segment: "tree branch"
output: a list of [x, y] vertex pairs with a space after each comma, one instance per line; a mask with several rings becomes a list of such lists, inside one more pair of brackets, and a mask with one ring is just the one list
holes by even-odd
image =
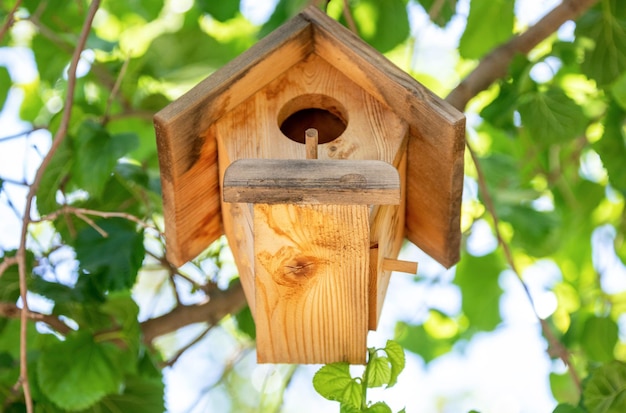
[[[149, 224], [137, 217], [129, 213], [112, 211], [101, 211], [89, 209], [75, 207], [68, 205], [64, 205], [63, 207], [49, 214], [42, 217], [38, 220], [33, 220], [30, 222], [52, 221], [58, 218], [59, 216], [67, 214], [73, 214], [84, 220], [87, 215], [97, 216], [101, 218], [120, 218], [128, 220], [137, 224], [143, 228], [156, 231], [161, 236], [165, 236], [156, 227]], [[87, 222], [91, 225], [92, 223]]]
[[1, 42], [3, 38], [15, 21], [15, 14], [17, 10], [20, 6], [22, 2], [22, 0], [17, 0], [12, 10], [10, 11], [4, 24], [0, 30], [0, 40]]
[[575, 19], [595, 4], [599, 0], [563, 0], [563, 2], [547, 14], [533, 26], [520, 35], [514, 37], [509, 41], [496, 48], [482, 59], [476, 68], [446, 97], [446, 101], [463, 112], [470, 99], [487, 88], [497, 80], [505, 76], [513, 58], [517, 54], [527, 54], [543, 40], [556, 31], [566, 21]]
[[[464, 110], [469, 100], [488, 87], [498, 79], [504, 77], [511, 62], [516, 54], [527, 54], [538, 44], [554, 32], [566, 21], [576, 18], [593, 5], [599, 0], [564, 0], [561, 4], [544, 16], [539, 22], [522, 34], [513, 38], [508, 42], [496, 48], [481, 60], [477, 67], [447, 96], [446, 100], [459, 110]], [[568, 366], [568, 370], [579, 391], [581, 390], [581, 381], [576, 371], [572, 365], [568, 350], [555, 336], [547, 322], [540, 317], [536, 310], [534, 300], [516, 264], [510, 247], [501, 234], [498, 217], [478, 157], [469, 142], [465, 142], [477, 172], [477, 179], [486, 209], [493, 218], [495, 234], [499, 244], [502, 248], [507, 263], [520, 281], [534, 313], [540, 323], [543, 334], [549, 344], [549, 354], [560, 358]]]
[[359, 35], [357, 27], [354, 19], [351, 12], [348, 0], [344, 0], [343, 2], [343, 6], [342, 13], [346, 21], [348, 27], [352, 32], [358, 36]]
[[69, 66], [67, 77], [67, 95], [59, 128], [54, 136], [50, 150], [44, 158], [29, 189], [22, 219], [22, 224], [19, 247], [16, 256], [18, 262], [19, 274], [20, 296], [22, 301], [20, 339], [20, 383], [23, 389], [27, 413], [33, 413], [33, 403], [28, 380], [27, 363], [27, 323], [30, 313], [27, 300], [26, 257], [26, 243], [33, 200], [40, 185], [43, 175], [53, 156], [67, 135], [72, 109], [76, 84], [76, 70], [90, 31], [94, 17], [100, 5], [100, 0], [92, 0]]
[[[70, 327], [54, 315], [49, 315], [31, 311], [27, 311], [28, 319], [34, 321], [39, 321], [47, 324], [58, 333], [65, 335], [73, 331]], [[7, 318], [17, 319], [20, 318], [22, 309], [19, 308], [16, 304], [12, 303], [0, 302], [0, 316]]]
[[218, 290], [211, 294], [209, 301], [201, 304], [193, 305], [180, 305], [176, 307], [170, 312], [164, 315], [142, 322], [141, 327], [143, 335], [143, 339], [146, 344], [150, 344], [156, 337], [175, 331], [185, 326], [196, 323], [207, 322], [210, 324], [216, 324], [225, 316], [232, 313], [236, 313], [245, 307], [246, 301], [241, 284], [238, 282], [232, 285], [228, 290]]
[[18, 264], [18, 261], [16, 257], [7, 257], [5, 256], [3, 261], [0, 264], [0, 278], [4, 273], [10, 266]]

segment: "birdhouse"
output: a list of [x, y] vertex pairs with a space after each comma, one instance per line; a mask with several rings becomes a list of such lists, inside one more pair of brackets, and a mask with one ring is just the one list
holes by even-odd
[[367, 332], [376, 328], [392, 271], [415, 271], [415, 265], [396, 259], [405, 237], [447, 268], [459, 261], [460, 211], [463, 176], [464, 116], [315, 7], [309, 7], [155, 115], [155, 121], [163, 194], [167, 258], [178, 266], [195, 257], [222, 234], [226, 235], [239, 271], [241, 282], [257, 328], [257, 353], [259, 362], [296, 363], [365, 362]]

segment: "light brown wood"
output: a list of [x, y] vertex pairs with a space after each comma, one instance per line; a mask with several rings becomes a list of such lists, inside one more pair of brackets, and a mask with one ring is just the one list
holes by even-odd
[[391, 165], [382, 161], [362, 160], [285, 160], [263, 159], [243, 159], [233, 162], [227, 169], [224, 176], [223, 192], [225, 202], [232, 202], [300, 204], [341, 204], [345, 205], [366, 204], [391, 204], [396, 205], [400, 203], [400, 182], [398, 171]]
[[354, 364], [365, 364], [368, 315], [369, 259], [369, 210], [367, 206], [321, 205], [278, 205], [256, 204], [254, 208], [254, 232], [256, 279], [256, 300], [257, 356], [259, 362], [286, 363], [325, 363], [344, 361]]
[[[249, 158], [280, 159], [303, 159], [306, 155], [306, 147], [285, 137], [279, 129], [278, 115], [282, 108], [294, 98], [309, 95], [325, 95], [342, 102], [349, 117], [347, 128], [338, 139], [318, 145], [319, 160], [382, 160], [404, 171], [402, 158], [406, 159], [407, 124], [382, 104], [363, 91], [346, 76], [317, 56], [313, 54], [279, 76], [272, 82], [218, 120], [208, 133], [218, 140], [220, 173], [220, 182], [224, 182], [224, 173], [231, 163], [239, 159]], [[223, 202], [222, 209], [225, 232], [229, 240], [251, 311], [257, 321], [255, 301], [255, 275], [253, 245], [253, 227], [252, 216], [245, 204]], [[389, 227], [396, 235], [381, 238], [397, 238], [395, 253], [399, 250], [404, 235], [404, 211], [393, 219], [394, 225]], [[380, 206], [373, 209], [370, 221], [378, 228], [377, 233], [384, 233], [384, 226], [378, 214], [393, 214], [386, 211], [393, 206]], [[383, 286], [382, 298], [389, 278], [376, 283]]]
[[447, 268], [458, 262], [461, 236], [459, 223], [463, 178], [465, 119], [463, 114], [435, 95], [344, 27], [337, 24], [321, 11], [314, 8], [308, 8], [302, 12], [302, 16], [313, 24], [314, 52], [343, 73], [349, 73], [351, 80], [391, 109], [411, 125], [408, 154], [408, 177], [406, 234], [409, 239]]
[[310, 128], [306, 130], [305, 135], [306, 155], [306, 159], [318, 159], [318, 147], [317, 149], [319, 139], [318, 138], [318, 132], [315, 128]]
[[383, 258], [383, 270], [387, 271], [391, 271], [400, 272], [411, 274], [417, 274], [418, 266], [417, 262], [408, 261], [389, 258]]
[[161, 175], [166, 233], [167, 258], [175, 265], [181, 265], [196, 256], [223, 233], [219, 208], [220, 200], [217, 164], [217, 153], [207, 154], [206, 147], [215, 148], [214, 136], [207, 135], [207, 129], [218, 119], [283, 72], [306, 57], [312, 51], [310, 23], [298, 15], [260, 41], [250, 49], [211, 75], [178, 99], [157, 113], [154, 118]]
[[401, 201], [399, 205], [389, 205], [375, 206], [370, 215], [370, 242], [372, 246], [370, 258], [370, 274], [369, 315], [368, 328], [375, 331], [378, 325], [390, 279], [391, 271], [383, 269], [383, 257], [397, 257], [402, 245], [404, 238], [405, 218], [406, 182], [406, 154], [405, 152], [397, 166], [401, 182]]

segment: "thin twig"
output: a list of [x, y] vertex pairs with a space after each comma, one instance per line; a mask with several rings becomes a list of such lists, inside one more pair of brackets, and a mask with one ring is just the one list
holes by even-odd
[[109, 96], [107, 100], [102, 122], [103, 125], [107, 123], [110, 119], [110, 112], [112, 104], [119, 91], [122, 82], [127, 70], [130, 60], [130, 56], [128, 56], [124, 62], [121, 68], [117, 78]]
[[49, 214], [42, 217], [38, 220], [33, 220], [30, 222], [52, 221], [63, 215], [72, 214], [82, 218], [87, 215], [97, 216], [101, 218], [120, 218], [128, 220], [137, 224], [143, 228], [156, 231], [161, 238], [165, 235], [155, 226], [147, 223], [141, 219], [129, 213], [112, 211], [101, 211], [64, 205], [63, 207]]
[[434, 22], [437, 18], [442, 10], [446, 0], [436, 0], [432, 5], [428, 11], [428, 13], [430, 20]]
[[172, 289], [172, 292], [174, 296], [177, 305], [181, 305], [182, 303], [179, 292], [178, 292], [175, 281], [174, 276], [175, 278], [175, 274], [170, 273], [168, 276], [168, 280]]
[[568, 368], [569, 373], [573, 380], [576, 384], [579, 391], [581, 391], [581, 381], [576, 371], [572, 365], [568, 350], [565, 347], [555, 336], [547, 322], [538, 315], [533, 297], [528, 286], [523, 279], [521, 273], [518, 269], [509, 245], [504, 238], [500, 230], [499, 219], [489, 190], [487, 186], [486, 179], [478, 158], [470, 143], [466, 141], [466, 145], [476, 169], [478, 183], [482, 196], [484, 204], [488, 212], [492, 216], [496, 238], [503, 251], [507, 263], [519, 280], [528, 299], [535, 316], [540, 323], [543, 334], [549, 342], [549, 352], [560, 358]]
[[161, 256], [153, 252], [146, 249], [146, 254], [154, 258], [159, 261], [160, 265], [167, 269], [171, 275], [175, 275], [190, 283], [193, 287], [199, 290], [207, 292], [206, 286], [200, 284], [185, 274], [181, 273], [179, 269], [167, 260], [166, 256]]
[[342, 13], [346, 21], [348, 27], [352, 32], [358, 36], [358, 30], [354, 19], [351, 12], [348, 0], [344, 0], [343, 3], [343, 8]]
[[91, 219], [85, 215], [79, 212], [75, 212], [75, 215], [86, 223], [102, 236], [104, 238], [108, 238], [108, 233], [98, 225]]
[[[28, 311], [28, 319], [34, 321], [44, 322], [60, 334], [65, 335], [69, 334], [73, 330], [60, 319], [53, 315], [49, 315], [31, 311]], [[20, 318], [22, 310], [15, 304], [13, 303], [0, 302], [0, 316], [7, 318], [11, 318], [16, 319]]]
[[211, 324], [204, 329], [202, 333], [201, 333], [195, 338], [187, 344], [178, 350], [175, 355], [166, 362], [162, 364], [162, 367], [169, 367], [173, 366], [184, 353], [189, 349], [201, 341], [217, 324]]
[[42, 127], [34, 127], [32, 128], [24, 131], [11, 135], [0, 137], [0, 143], [11, 140], [17, 139], [25, 135], [29, 135], [34, 132], [36, 131], [46, 129]]
[[27, 323], [30, 313], [27, 300], [26, 255], [26, 243], [33, 200], [40, 185], [43, 175], [53, 156], [66, 137], [70, 121], [76, 85], [76, 72], [79, 61], [93, 23], [93, 19], [100, 4], [100, 0], [93, 0], [90, 6], [71, 60], [67, 75], [67, 89], [66, 102], [58, 129], [54, 136], [50, 150], [43, 160], [35, 175], [35, 177], [27, 195], [22, 224], [19, 247], [16, 256], [18, 261], [20, 293], [22, 302], [20, 336], [20, 376], [19, 380], [23, 390], [27, 413], [33, 413], [33, 402], [28, 379], [27, 336]]
[[19, 181], [4, 177], [0, 177], [0, 183], [7, 183], [12, 184], [18, 186], [29, 186], [28, 182], [24, 181]]
[[0, 278], [8, 268], [19, 263], [16, 257], [4, 257], [4, 259], [0, 264]]
[[10, 11], [4, 24], [0, 30], [0, 40], [1, 42], [3, 38], [15, 21], [15, 14], [17, 10], [20, 6], [22, 2], [22, 0], [17, 0], [12, 10]]

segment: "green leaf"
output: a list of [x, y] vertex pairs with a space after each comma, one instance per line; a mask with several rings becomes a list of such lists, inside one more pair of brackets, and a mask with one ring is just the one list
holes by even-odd
[[71, 59], [71, 55], [61, 48], [51, 40], [42, 35], [36, 35], [33, 39], [31, 44], [40, 78], [44, 82], [51, 86], [63, 77], [64, 71]]
[[614, 350], [618, 340], [618, 325], [609, 317], [599, 317], [593, 316], [588, 318], [585, 322], [581, 336], [581, 345], [590, 360], [601, 362], [608, 362], [614, 359]]
[[398, 322], [396, 326], [395, 336], [398, 341], [403, 347], [412, 352], [421, 356], [425, 363], [429, 363], [436, 358], [447, 353], [451, 350], [456, 338], [433, 338], [425, 329], [423, 325], [412, 325], [402, 322]]
[[58, 209], [59, 205], [56, 198], [57, 193], [70, 174], [74, 160], [74, 151], [69, 140], [66, 139], [58, 148], [51, 160], [42, 177], [41, 183], [37, 191], [36, 202], [38, 212], [43, 215], [48, 214]]
[[418, 0], [418, 1], [429, 15], [430, 19], [436, 24], [442, 28], [447, 25], [455, 14], [456, 10], [457, 0], [444, 1], [430, 0]]
[[[19, 319], [6, 319], [0, 318], [0, 353], [6, 353], [12, 356], [15, 360], [19, 360], [20, 354], [20, 334], [21, 324]], [[27, 328], [27, 335], [28, 333], [27, 341], [29, 350], [33, 349], [36, 345], [37, 331], [34, 323], [28, 323]]]
[[352, 11], [359, 34], [362, 39], [382, 53], [389, 51], [407, 39], [410, 33], [410, 29], [406, 7], [406, 2], [403, 0], [386, 0], [383, 2], [376, 0], [360, 0], [354, 7]]
[[246, 334], [252, 339], [256, 339], [256, 329], [254, 321], [249, 307], [247, 306], [235, 316], [239, 330]]
[[404, 350], [400, 344], [392, 340], [388, 340], [384, 349], [391, 364], [391, 372], [387, 387], [392, 387], [397, 383], [397, 379], [399, 375], [403, 370], [406, 362]]
[[381, 386], [389, 383], [391, 375], [391, 369], [389, 359], [386, 357], [379, 357], [376, 352], [372, 352], [366, 368], [367, 368], [367, 381], [366, 386], [372, 388]]
[[566, 142], [582, 135], [587, 124], [587, 120], [581, 108], [560, 89], [551, 88], [544, 92], [537, 91], [528, 93], [520, 97], [519, 107], [518, 108], [523, 126], [532, 140], [541, 145], [548, 143]]
[[558, 402], [565, 403], [571, 403], [576, 404], [580, 398], [580, 391], [569, 373], [566, 372], [562, 374], [550, 373], [549, 378], [551, 391], [554, 397]]
[[586, 413], [584, 410], [578, 407], [575, 407], [569, 404], [559, 404], [553, 411], [552, 413]]
[[7, 68], [0, 65], [0, 111], [2, 110], [10, 89], [12, 85], [12, 81]]
[[604, 127], [604, 133], [601, 139], [594, 143], [593, 147], [601, 158], [604, 166], [607, 170], [609, 175], [609, 181], [614, 188], [626, 195], [626, 168], [624, 168], [624, 159], [626, 159], [626, 110], [622, 110], [617, 104], [613, 103], [608, 107], [605, 119], [603, 123]]
[[363, 388], [361, 384], [356, 379], [352, 379], [345, 388], [342, 395], [342, 400], [340, 401], [342, 405], [346, 405], [357, 408], [361, 406], [363, 395]]
[[459, 44], [459, 51], [462, 57], [469, 59], [478, 59], [488, 52], [496, 46], [506, 41], [512, 36], [514, 21], [514, 1], [510, 0], [471, 0], [469, 14], [466, 27], [461, 37]]
[[80, 263], [80, 267], [87, 275], [82, 275], [96, 278], [97, 284], [102, 291], [128, 289], [133, 286], [139, 269], [142, 263], [145, 253], [143, 242], [143, 231], [137, 231], [133, 222], [120, 218], [113, 218], [106, 220], [100, 220], [95, 223], [109, 235], [104, 237], [92, 227], [88, 227], [78, 233], [75, 245], [76, 257]]
[[[19, 275], [18, 269], [17, 265], [12, 265], [6, 269], [4, 273], [0, 277], [0, 302], [4, 302], [15, 303], [20, 296]], [[7, 256], [5, 254], [5, 259]]]
[[602, 87], [607, 86], [620, 76], [626, 69], [626, 15], [622, 0], [604, 0], [590, 10], [577, 21], [575, 35], [587, 37], [593, 41], [594, 45], [586, 48], [584, 60], [581, 67], [583, 72], [598, 83]]
[[614, 361], [600, 367], [593, 372], [590, 379], [586, 383], [583, 392], [583, 404], [590, 413], [621, 413], [626, 411], [626, 363], [618, 361]]
[[388, 405], [386, 403], [382, 402], [378, 402], [365, 409], [364, 412], [367, 413], [392, 413], [392, 411]]
[[561, 222], [556, 211], [538, 211], [527, 205], [508, 205], [498, 207], [499, 218], [510, 223], [514, 229], [513, 244], [522, 248], [527, 251], [527, 253], [536, 257], [542, 257], [551, 254], [559, 248], [560, 244], [560, 228]]
[[239, 11], [239, 0], [222, 0], [218, 1], [210, 0], [198, 0], [196, 3], [201, 10], [206, 13], [210, 14], [215, 19], [223, 22], [232, 18], [236, 16]]
[[621, 108], [621, 109], [626, 110], [626, 72], [624, 72], [614, 83], [611, 88], [611, 94], [615, 101]]
[[86, 408], [99, 401], [108, 395], [117, 393], [122, 389], [123, 379], [123, 369], [120, 368], [121, 350], [111, 343], [96, 343], [90, 332], [77, 332], [66, 337], [65, 341], [59, 341], [42, 351], [37, 366], [37, 370], [39, 385], [46, 397], [62, 409], [73, 411]]
[[107, 396], [101, 400], [101, 402], [89, 409], [83, 411], [80, 413], [119, 413], [123, 412], [142, 413], [156, 413], [165, 411], [164, 400], [164, 385], [162, 380], [153, 378], [146, 378], [135, 376], [128, 377], [124, 384], [124, 391], [120, 394], [114, 394]]
[[163, 6], [164, 1], [144, 0], [108, 0], [104, 3], [104, 7], [114, 15], [121, 17], [128, 15], [136, 16], [138, 15], [145, 19], [148, 22], [156, 20]]
[[93, 196], [97, 198], [101, 196], [107, 182], [110, 178], [118, 159], [139, 145], [137, 135], [128, 133], [111, 136], [102, 125], [90, 120], [82, 123], [75, 138], [77, 155], [73, 167], [73, 178], [79, 186], [87, 191]]
[[500, 321], [499, 301], [502, 291], [498, 282], [500, 273], [506, 268], [501, 256], [495, 252], [481, 257], [476, 257], [469, 254], [464, 254], [456, 269], [454, 282], [461, 289], [462, 297], [462, 311], [468, 319], [470, 328], [481, 331], [492, 331]]
[[349, 368], [349, 364], [344, 362], [339, 362], [326, 365], [320, 368], [313, 377], [313, 385], [316, 391], [326, 399], [341, 402], [348, 402], [344, 399], [347, 389], [352, 385], [353, 379], [350, 374]]

